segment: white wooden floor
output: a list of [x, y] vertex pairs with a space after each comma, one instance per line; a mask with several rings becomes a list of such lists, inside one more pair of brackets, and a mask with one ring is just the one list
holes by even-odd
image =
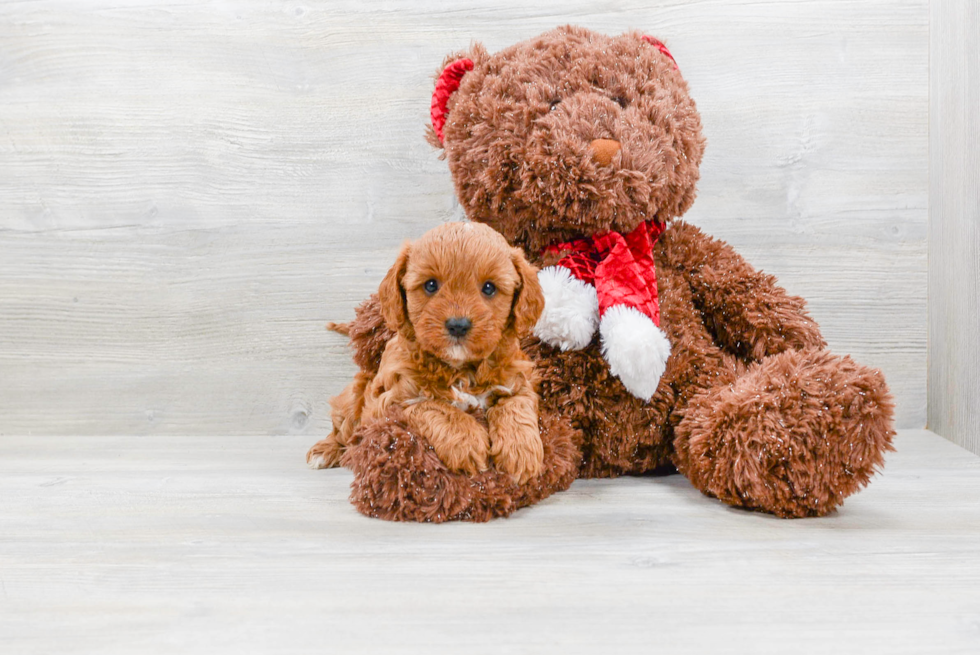
[[575, 482], [572, 489], [508, 519], [480, 525], [394, 524], [360, 517], [347, 502], [349, 471], [309, 471], [302, 462], [310, 437], [230, 438], [152, 437], [0, 438], [0, 650], [4, 653], [293, 653], [306, 652], [595, 653], [660, 651], [674, 653], [980, 653], [980, 459], [930, 433], [905, 430], [882, 475], [832, 517], [791, 521], [730, 509], [700, 495], [680, 476]]

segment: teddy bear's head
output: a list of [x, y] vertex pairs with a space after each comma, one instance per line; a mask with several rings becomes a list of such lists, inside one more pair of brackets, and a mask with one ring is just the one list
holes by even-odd
[[567, 25], [491, 55], [479, 44], [447, 58], [437, 80], [428, 139], [435, 146], [444, 148], [460, 201], [469, 218], [490, 225], [534, 257], [549, 243], [611, 230], [627, 233], [646, 220], [666, 221], [684, 213], [693, 202], [704, 144], [699, 114], [673, 58], [662, 43], [637, 31], [613, 37]]

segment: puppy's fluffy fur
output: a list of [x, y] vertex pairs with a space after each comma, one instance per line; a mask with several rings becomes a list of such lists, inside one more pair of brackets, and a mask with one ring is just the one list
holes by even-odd
[[[535, 271], [519, 249], [511, 247], [501, 235], [485, 225], [469, 223], [446, 223], [428, 232], [415, 242], [406, 244], [378, 289], [384, 323], [397, 334], [386, 345], [377, 373], [362, 370], [340, 395], [331, 400], [333, 432], [309, 450], [306, 461], [315, 469], [336, 466], [361, 422], [383, 417], [394, 406], [400, 407], [410, 428], [426, 438], [441, 460], [452, 469], [472, 474], [488, 469], [491, 460], [498, 470], [523, 483], [540, 473], [544, 452], [538, 429], [538, 399], [533, 365], [520, 349], [520, 337], [529, 332], [539, 318], [544, 302]], [[453, 336], [449, 320], [467, 320], [471, 325], [464, 335]]]

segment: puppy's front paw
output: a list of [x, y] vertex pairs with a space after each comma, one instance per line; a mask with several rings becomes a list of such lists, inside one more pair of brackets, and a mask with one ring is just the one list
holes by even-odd
[[543, 468], [544, 453], [543, 446], [537, 426], [517, 423], [511, 423], [508, 429], [501, 430], [499, 425], [491, 428], [491, 454], [496, 468], [502, 472], [508, 474], [515, 482], [522, 484], [539, 475]]
[[306, 460], [309, 466], [314, 469], [332, 468], [338, 466], [343, 449], [331, 436], [314, 444], [308, 452], [306, 456]]
[[432, 442], [433, 447], [442, 462], [450, 469], [472, 475], [487, 470], [489, 458], [489, 437], [486, 429], [474, 420], [472, 425], [463, 424], [458, 426], [458, 431], [454, 438], [440, 443]]

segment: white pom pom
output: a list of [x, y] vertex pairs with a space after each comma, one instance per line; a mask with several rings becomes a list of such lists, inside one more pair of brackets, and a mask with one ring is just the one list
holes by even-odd
[[635, 308], [623, 305], [616, 305], [605, 311], [599, 326], [602, 343], [602, 353], [612, 372], [624, 385], [631, 394], [643, 400], [649, 400], [656, 391], [670, 353], [670, 343], [666, 336], [653, 322], [650, 318]]
[[574, 277], [568, 269], [560, 266], [551, 266], [538, 271], [538, 278], [545, 300], [544, 309], [538, 322], [534, 329], [534, 333], [540, 340], [564, 351], [582, 349], [590, 343], [598, 325], [598, 301], [596, 291], [594, 287]]

